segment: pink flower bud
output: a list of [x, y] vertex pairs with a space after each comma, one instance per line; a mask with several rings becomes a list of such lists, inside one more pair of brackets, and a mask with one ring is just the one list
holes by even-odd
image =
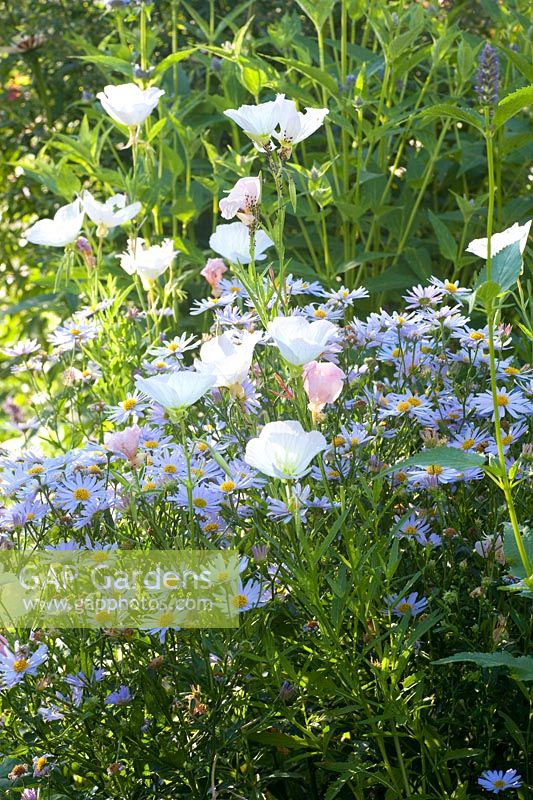
[[200, 273], [206, 280], [213, 290], [213, 294], [217, 295], [218, 285], [223, 275], [228, 270], [222, 258], [210, 258]]
[[114, 433], [106, 433], [104, 437], [104, 443], [107, 449], [113, 452], [125, 456], [132, 466], [138, 466], [138, 461], [137, 456], [141, 431], [140, 427], [135, 425]]
[[315, 413], [320, 411], [326, 404], [334, 402], [339, 396], [343, 387], [343, 382], [346, 376], [342, 370], [333, 363], [312, 361], [304, 365], [303, 370], [303, 376], [304, 388], [307, 394], [309, 401], [309, 409]]

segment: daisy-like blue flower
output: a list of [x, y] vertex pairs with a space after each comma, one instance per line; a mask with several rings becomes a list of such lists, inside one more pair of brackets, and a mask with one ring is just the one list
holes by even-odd
[[112, 692], [106, 697], [105, 702], [106, 705], [124, 705], [131, 701], [132, 695], [130, 690], [126, 685], [121, 685], [117, 691]]
[[98, 481], [96, 477], [84, 475], [78, 472], [73, 475], [58, 486], [56, 492], [56, 504], [70, 513], [75, 513], [80, 507], [91, 506], [97, 507], [104, 504], [106, 500], [105, 484], [101, 481]]
[[134, 416], [141, 418], [148, 406], [148, 402], [142, 398], [138, 391], [134, 391], [133, 394], [129, 395], [122, 401], [118, 405], [109, 407], [108, 412], [108, 418], [117, 424], [121, 424], [126, 422]]
[[44, 663], [48, 657], [48, 649], [45, 644], [41, 644], [34, 653], [30, 655], [28, 646], [21, 647], [16, 641], [13, 653], [5, 644], [0, 651], [0, 686], [3, 688], [10, 688], [21, 682], [26, 675], [36, 675], [38, 667]]
[[[498, 411], [500, 419], [508, 415], [514, 418], [533, 414], [533, 404], [517, 389], [513, 389], [509, 393], [505, 387], [499, 387], [497, 390], [497, 399]], [[491, 391], [486, 391], [476, 395], [473, 399], [473, 404], [479, 415], [484, 416], [490, 416], [494, 419], [493, 399]]]
[[386, 597], [386, 601], [388, 608], [384, 610], [385, 615], [390, 610], [393, 615], [399, 617], [410, 616], [415, 617], [426, 609], [428, 605], [428, 601], [425, 597], [418, 598], [418, 592], [413, 592], [405, 597], [400, 597], [399, 595]]
[[515, 769], [509, 769], [504, 772], [503, 770], [485, 770], [478, 779], [478, 783], [482, 788], [495, 794], [508, 789], [516, 789], [522, 787], [522, 778]]

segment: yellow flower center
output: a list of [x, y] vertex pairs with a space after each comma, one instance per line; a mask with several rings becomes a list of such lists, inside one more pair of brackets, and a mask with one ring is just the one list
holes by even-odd
[[197, 447], [200, 452], [204, 452], [208, 450], [208, 445], [202, 442], [197, 443]]
[[172, 612], [165, 612], [160, 615], [159, 622], [159, 626], [162, 627], [169, 627], [173, 621], [173, 617]]
[[75, 336], [79, 336], [81, 333], [81, 329], [77, 328], [71, 328], [70, 331], [71, 335]]
[[124, 411], [129, 411], [135, 408], [137, 404], [137, 400], [134, 398], [127, 398], [126, 400], [122, 401], [121, 405]]
[[334, 447], [339, 447], [345, 444], [346, 441], [343, 436], [339, 435], [338, 435], [336, 436], [335, 436], [332, 443]]
[[174, 474], [177, 472], [177, 468], [174, 464], [169, 464], [164, 466], [163, 471], [168, 474]]
[[144, 444], [146, 448], [150, 449], [157, 448], [158, 445], [158, 441], [156, 440], [147, 440]]
[[144, 484], [143, 489], [144, 491], [152, 490], [156, 488], [156, 486], [155, 482], [151, 481], [148, 481]]
[[401, 471], [400, 471], [398, 472], [397, 472], [395, 477], [397, 482], [404, 482], [407, 480], [407, 476], [405, 472]]
[[506, 785], [504, 780], [500, 779], [496, 779], [493, 783], [493, 787], [496, 788], [505, 788]]
[[475, 341], [480, 341], [484, 339], [485, 338], [485, 334], [483, 332], [479, 331], [474, 331], [470, 333], [470, 338]]
[[228, 481], [224, 481], [220, 486], [221, 491], [226, 492], [230, 492], [234, 490], [235, 488], [235, 484], [233, 481], [229, 480]]
[[461, 449], [466, 450], [470, 450], [468, 449], [472, 448], [476, 441], [472, 438], [467, 438], [461, 445]]
[[400, 356], [401, 352], [400, 348], [395, 348], [392, 352], [392, 356], [396, 358]]
[[197, 507], [198, 508], [204, 508], [207, 506], [207, 502], [204, 498], [200, 497], [198, 497], [193, 499], [193, 505]]
[[443, 469], [440, 465], [436, 464], [432, 465], [429, 465], [426, 470], [429, 475], [433, 475], [437, 476], [443, 473]]
[[73, 490], [73, 496], [76, 500], [81, 501], [88, 500], [91, 496], [91, 492], [87, 488], [81, 487]]
[[28, 475], [32, 475], [41, 474], [44, 472], [44, 467], [41, 465], [36, 465], [28, 469]]
[[99, 475], [101, 474], [101, 470], [99, 466], [97, 464], [89, 466], [88, 471], [91, 474], [95, 475]]
[[398, 611], [402, 613], [406, 613], [412, 609], [412, 605], [407, 602], [405, 602], [398, 605]]
[[212, 522], [213, 523], [209, 523], [204, 526], [204, 531], [207, 533], [213, 533], [218, 531], [219, 527], [218, 523]]
[[400, 412], [404, 412], [409, 410], [411, 406], [410, 405], [409, 401], [399, 401], [396, 407], [396, 410]]
[[458, 288], [454, 283], [449, 283], [451, 282], [446, 281], [444, 285], [445, 286], [445, 290], [450, 293], [456, 293]]
[[25, 658], [21, 658], [14, 661], [13, 666], [14, 671], [19, 674], [23, 672], [27, 669], [29, 665], [29, 661]]
[[170, 343], [167, 345], [167, 349], [171, 352], [175, 352], [179, 349], [179, 345], [178, 344], [173, 342], [174, 343]]
[[204, 469], [199, 467], [197, 468], [192, 468], [191, 472], [197, 477], [202, 477], [204, 474]]
[[46, 765], [47, 763], [47, 759], [45, 756], [41, 756], [35, 763], [35, 767], [37, 771], [42, 771]]
[[509, 397], [505, 394], [498, 394], [497, 397], [497, 405], [501, 407], [503, 407], [507, 406], [509, 402]]
[[35, 519], [35, 515], [33, 512], [29, 512], [27, 515], [27, 521], [32, 521]]
[[413, 397], [415, 396], [409, 398], [408, 402], [410, 406], [414, 407], [418, 407], [422, 405], [422, 401], [417, 397]]
[[238, 595], [236, 595], [233, 599], [233, 604], [236, 609], [240, 609], [244, 608], [247, 604], [248, 600], [246, 596], [242, 594]]
[[408, 535], [414, 535], [417, 533], [417, 529], [415, 525], [409, 524], [411, 525], [407, 525], [404, 529], [404, 533]]
[[512, 376], [520, 374], [520, 370], [514, 367], [506, 367], [504, 371], [507, 374]]
[[504, 446], [510, 445], [513, 441], [513, 437], [511, 434], [507, 434], [502, 438], [502, 442]]
[[320, 319], [326, 318], [327, 314], [327, 312], [323, 309], [319, 308], [314, 311], [314, 316]]

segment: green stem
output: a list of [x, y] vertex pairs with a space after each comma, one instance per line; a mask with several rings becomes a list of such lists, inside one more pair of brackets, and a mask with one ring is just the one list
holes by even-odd
[[[533, 574], [531, 563], [522, 540], [512, 492], [512, 485], [509, 478], [502, 439], [501, 422], [499, 412], [497, 379], [496, 374], [496, 361], [494, 340], [496, 311], [493, 298], [489, 297], [486, 307], [488, 325], [490, 382], [494, 414], [495, 437], [496, 441], [500, 471], [500, 485], [504, 495], [511, 525], [520, 557], [528, 578]], [[491, 126], [489, 109], [485, 108], [485, 136], [487, 156], [488, 178], [488, 191], [489, 189], [487, 220], [487, 245], [486, 278], [489, 283], [492, 278], [492, 266], [491, 239], [493, 227], [495, 196], [495, 171], [493, 141], [493, 131]]]

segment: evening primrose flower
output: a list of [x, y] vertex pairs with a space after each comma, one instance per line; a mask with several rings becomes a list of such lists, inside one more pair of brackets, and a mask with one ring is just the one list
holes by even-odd
[[[217, 226], [209, 241], [209, 246], [217, 253], [231, 262], [245, 265], [250, 263], [251, 259], [250, 248], [250, 229], [242, 222], [235, 222], [230, 224]], [[265, 251], [274, 244], [271, 238], [260, 228], [253, 234], [254, 238], [254, 257], [257, 262], [266, 258]]]
[[271, 477], [294, 480], [303, 477], [310, 470], [310, 463], [317, 454], [327, 449], [327, 443], [325, 437], [318, 431], [306, 432], [298, 421], [289, 420], [269, 423], [264, 426], [258, 438], [254, 438], [247, 443], [244, 459], [246, 463]]
[[153, 281], [166, 271], [172, 263], [177, 252], [174, 248], [172, 240], [166, 239], [159, 245], [146, 246], [144, 239], [139, 238], [128, 241], [128, 250], [116, 257], [120, 259], [120, 265], [129, 275], [138, 274], [141, 279], [144, 288], [148, 289]]
[[275, 101], [270, 101], [254, 105], [243, 105], [236, 109], [228, 109], [223, 113], [237, 124], [252, 141], [259, 147], [263, 149], [268, 146], [279, 120], [279, 102], [277, 98]]
[[276, 100], [279, 111], [279, 131], [275, 131], [273, 135], [280, 143], [282, 156], [289, 157], [293, 147], [313, 134], [323, 123], [325, 117], [329, 112], [327, 108], [306, 108], [304, 113], [298, 112], [293, 101], [285, 99], [283, 95], [278, 95]]
[[306, 364], [303, 369], [303, 379], [304, 389], [308, 397], [309, 401], [308, 407], [313, 413], [320, 412], [326, 404], [331, 404], [338, 398], [342, 391], [344, 381], [346, 377], [343, 371], [337, 366], [330, 362], [321, 362], [313, 361]]
[[88, 217], [104, 232], [107, 230], [123, 224], [134, 218], [140, 211], [142, 206], [140, 202], [135, 202], [126, 206], [126, 196], [123, 194], [115, 194], [104, 203], [97, 201], [89, 191], [85, 190], [81, 196], [84, 210]]
[[20, 647], [17, 641], [13, 653], [5, 644], [0, 651], [0, 688], [10, 688], [21, 682], [26, 675], [36, 675], [38, 667], [44, 663], [48, 657], [48, 649], [45, 644], [41, 644], [34, 653], [30, 655], [28, 647]]
[[113, 120], [128, 127], [138, 126], [143, 123], [156, 107], [161, 96], [165, 94], [164, 90], [153, 87], [144, 90], [134, 83], [116, 85], [106, 85], [103, 91], [96, 95], [104, 109]]
[[195, 367], [198, 372], [206, 375], [210, 374], [214, 376], [216, 387], [229, 387], [242, 384], [247, 377], [251, 364], [255, 346], [262, 337], [261, 332], [249, 333], [244, 331], [240, 337], [236, 337], [233, 331], [228, 331], [221, 335], [214, 337], [203, 344], [200, 350], [200, 359], [195, 360]]
[[[527, 241], [532, 221], [531, 219], [522, 226], [516, 223], [505, 231], [491, 235], [491, 257], [493, 257], [505, 248], [514, 243], [519, 243], [520, 252], [523, 254]], [[487, 260], [487, 238], [481, 238], [471, 241], [465, 251], [471, 253]]]
[[75, 201], [59, 208], [52, 219], [47, 218], [39, 220], [24, 232], [24, 239], [33, 244], [57, 247], [63, 247], [74, 242], [79, 236], [82, 226], [85, 213], [80, 200], [76, 199]]
[[236, 216], [247, 226], [253, 224], [257, 217], [257, 208], [261, 199], [261, 180], [257, 177], [246, 177], [238, 180], [228, 194], [228, 196], [220, 201], [220, 209], [222, 217], [229, 220]]
[[180, 412], [192, 405], [216, 384], [216, 376], [210, 373], [203, 374], [198, 372], [184, 371], [155, 375], [146, 379], [137, 378], [136, 385], [137, 389], [150, 397], [165, 408]]
[[482, 788], [495, 794], [508, 789], [516, 789], [522, 787], [522, 778], [515, 769], [509, 769], [504, 772], [503, 770], [487, 770], [483, 772], [480, 778], [478, 778], [478, 783]]
[[338, 332], [337, 326], [327, 320], [318, 320], [310, 323], [305, 318], [298, 316], [291, 316], [287, 317], [277, 317], [268, 324], [267, 329], [284, 359], [289, 363], [296, 366], [301, 366], [315, 360], [323, 354], [336, 336]]

